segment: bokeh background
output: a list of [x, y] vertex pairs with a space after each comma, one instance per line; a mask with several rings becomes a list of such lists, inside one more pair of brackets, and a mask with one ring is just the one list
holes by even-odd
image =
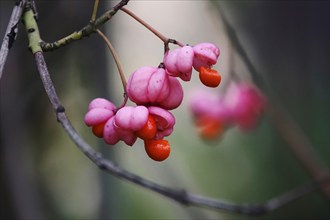
[[[27, 49], [27, 39], [24, 28], [20, 25], [19, 35], [9, 55], [0, 84], [0, 218], [5, 219], [330, 219], [329, 203], [320, 192], [314, 192], [273, 212], [257, 217], [250, 217], [209, 209], [183, 206], [152, 192], [102, 172], [81, 153], [71, 141], [58, 123], [40, 81], [33, 58]], [[141, 141], [131, 147], [119, 144], [113, 147], [105, 145], [103, 141], [93, 136], [89, 128], [84, 125], [83, 118], [90, 100], [96, 97], [108, 98], [118, 105], [122, 102], [122, 90], [117, 70], [110, 53], [99, 36], [93, 35], [85, 39], [45, 55], [49, 70], [60, 98], [70, 119], [84, 139], [99, 151], [122, 167], [136, 174], [164, 185], [187, 190], [194, 193], [242, 204], [261, 203], [309, 181], [309, 177], [295, 159], [288, 148], [287, 144], [265, 116], [256, 129], [246, 134], [233, 127], [220, 139], [211, 143], [202, 141], [197, 135], [188, 107], [189, 95], [195, 90], [203, 87], [195, 74], [191, 82], [184, 83], [185, 97], [181, 107], [173, 111], [177, 120], [174, 133], [168, 138], [172, 146], [171, 156], [160, 164], [147, 157]], [[237, 34], [244, 48], [266, 84], [268, 91], [279, 100], [313, 145], [316, 152], [327, 168], [330, 162], [329, 135], [329, 110], [330, 6], [328, 1], [160, 1], [132, 0], [127, 7], [165, 35], [191, 45], [206, 41], [216, 43], [221, 49], [220, 59], [215, 68], [222, 72], [224, 86], [229, 79], [230, 72], [234, 71], [247, 81], [251, 80], [251, 76], [245, 64], [232, 46], [219, 13], [224, 13]], [[163, 59], [163, 43], [151, 33], [120, 10], [102, 29], [114, 45], [120, 58], [127, 77], [140, 66], [157, 66]], [[37, 0], [41, 37], [49, 43], [85, 26], [90, 18], [93, 6], [93, 0], [50, 1]], [[0, 0], [0, 36], [3, 38], [14, 2], [7, 0]], [[99, 15], [112, 6], [119, 1], [101, 1]], [[224, 87], [211, 90], [221, 93]]]

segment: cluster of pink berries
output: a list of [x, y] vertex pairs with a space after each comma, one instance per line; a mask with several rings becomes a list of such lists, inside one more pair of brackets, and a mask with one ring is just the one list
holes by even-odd
[[266, 99], [258, 89], [252, 85], [244, 82], [231, 82], [225, 94], [221, 95], [212, 93], [209, 91], [200, 91], [192, 97], [190, 104], [191, 110], [200, 134], [204, 139], [214, 139], [220, 136], [225, 130], [227, 128], [234, 125], [238, 125], [241, 130], [246, 131], [253, 129], [256, 125], [266, 105]]
[[175, 122], [175, 118], [169, 110], [175, 109], [181, 104], [183, 97], [183, 89], [177, 77], [185, 81], [191, 80], [192, 68], [200, 72], [200, 79], [206, 85], [212, 87], [219, 85], [221, 78], [219, 73], [211, 68], [217, 61], [220, 54], [219, 48], [210, 43], [202, 43], [195, 46], [185, 46], [165, 52], [163, 63], [157, 67], [142, 67], [133, 72], [127, 83], [126, 92], [129, 99], [134, 102], [138, 106], [124, 106], [118, 109], [110, 101], [100, 98], [96, 98], [90, 102], [85, 118], [85, 123], [92, 128], [93, 133], [98, 137], [103, 138], [107, 144], [113, 145], [120, 141], [124, 141], [128, 145], [132, 146], [136, 142], [137, 138], [141, 138], [144, 142], [146, 151], [149, 157], [157, 161], [165, 160], [170, 155], [170, 146], [167, 140], [162, 139], [172, 133]]
[[221, 77], [219, 73], [215, 70], [211, 69], [212, 65], [216, 64], [218, 58], [220, 54], [220, 49], [213, 44], [207, 43], [201, 43], [194, 46], [186, 46], [169, 51], [165, 53], [164, 64], [169, 75], [173, 76], [178, 77], [185, 81], [190, 81], [193, 68], [200, 73], [199, 76], [202, 83], [209, 87], [217, 87], [221, 81]]

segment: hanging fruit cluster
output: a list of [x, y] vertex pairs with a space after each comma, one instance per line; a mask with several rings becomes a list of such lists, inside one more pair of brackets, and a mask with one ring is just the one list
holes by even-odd
[[212, 43], [201, 43], [194, 46], [184, 46], [171, 50], [166, 50], [164, 55], [163, 62], [157, 67], [148, 66], [139, 68], [131, 74], [126, 86], [126, 92], [129, 99], [137, 105], [135, 106], [127, 106], [126, 104], [118, 108], [108, 100], [101, 98], [97, 98], [91, 101], [84, 119], [87, 126], [91, 127], [94, 134], [98, 137], [103, 138], [107, 144], [113, 145], [123, 140], [127, 145], [132, 146], [138, 138], [143, 139], [146, 152], [149, 157], [156, 161], [162, 161], [169, 157], [170, 151], [170, 144], [164, 137], [169, 136], [173, 131], [175, 123], [175, 117], [170, 111], [180, 106], [183, 99], [183, 90], [178, 78], [184, 81], [190, 81], [193, 69], [199, 72], [199, 76], [202, 83], [210, 87], [216, 87], [220, 84], [221, 78], [220, 74], [215, 70], [211, 69], [216, 62], [220, 54], [220, 49]]

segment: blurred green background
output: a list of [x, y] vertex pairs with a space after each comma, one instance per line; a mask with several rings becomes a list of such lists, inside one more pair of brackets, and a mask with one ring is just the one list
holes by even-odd
[[[18, 37], [10, 52], [0, 84], [0, 219], [330, 219], [329, 203], [320, 192], [312, 193], [275, 211], [259, 217], [248, 217], [210, 209], [183, 206], [159, 195], [102, 172], [81, 153], [71, 141], [58, 123], [38, 76], [33, 58], [27, 49], [27, 40], [24, 28], [21, 24]], [[96, 97], [108, 98], [118, 105], [122, 102], [122, 89], [112, 57], [100, 37], [93, 35], [87, 38], [55, 51], [46, 53], [45, 58], [57, 91], [69, 117], [83, 138], [95, 148], [127, 170], [160, 184], [215, 198], [243, 204], [260, 203], [307, 182], [311, 179], [294, 158], [283, 139], [264, 117], [257, 129], [248, 133], [243, 133], [234, 128], [226, 132], [223, 138], [213, 143], [205, 143], [197, 136], [187, 105], [187, 100], [191, 91], [201, 86], [195, 74], [191, 82], [184, 83], [185, 99], [181, 107], [173, 111], [177, 122], [173, 134], [168, 138], [172, 149], [170, 158], [160, 164], [148, 158], [140, 141], [131, 148], [120, 144], [114, 147], [105, 145], [102, 140], [95, 138], [82, 121], [90, 100]], [[216, 67], [222, 72], [225, 83], [232, 68], [247, 80], [251, 78], [243, 62], [231, 46], [218, 12], [220, 7], [237, 33], [253, 63], [267, 82], [267, 86], [280, 101], [314, 146], [316, 152], [328, 168], [330, 160], [329, 137], [329, 88], [330, 28], [329, 19], [330, 5], [327, 1], [133, 1], [127, 6], [165, 35], [185, 43], [194, 44], [209, 40], [221, 48], [220, 60]], [[127, 76], [137, 68], [147, 65], [157, 66], [162, 60], [163, 44], [157, 38], [121, 11], [102, 28], [113, 43], [121, 59]], [[90, 18], [93, 5], [93, 0], [50, 1], [42, 0], [37, 2], [41, 36], [45, 41], [52, 42], [86, 25]], [[15, 1], [0, 0], [0, 35], [2, 39]], [[110, 8], [118, 1], [101, 1], [99, 14]], [[229, 59], [231, 53], [235, 56], [235, 67], [230, 66]], [[221, 86], [214, 92], [221, 92]]]

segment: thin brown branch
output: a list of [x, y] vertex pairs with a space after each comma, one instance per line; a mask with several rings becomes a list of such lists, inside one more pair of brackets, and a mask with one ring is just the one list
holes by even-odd
[[[154, 28], [146, 22], [141, 18], [125, 7], [122, 7], [121, 10], [130, 16], [141, 24], [154, 34], [165, 44], [165, 48], [169, 46], [167, 45], [170, 43], [176, 44], [182, 47], [185, 45], [173, 39], [168, 38]], [[166, 52], [166, 49], [165, 50]]]
[[12, 11], [12, 13], [9, 21], [7, 27], [0, 51], [0, 79], [1, 79], [3, 72], [4, 66], [6, 62], [9, 51], [9, 50], [13, 45], [16, 39], [18, 30], [18, 24], [22, 15], [23, 10], [26, 4], [27, 0], [21, 0], [17, 1]]
[[124, 92], [124, 100], [122, 104], [119, 108], [124, 107], [128, 99], [127, 93], [126, 91], [126, 87], [127, 83], [126, 80], [121, 63], [120, 62], [119, 56], [117, 54], [113, 46], [105, 35], [98, 29], [97, 28], [96, 32], [100, 35], [107, 45], [109, 49], [110, 50], [113, 57], [117, 66], [120, 77], [122, 84]]

